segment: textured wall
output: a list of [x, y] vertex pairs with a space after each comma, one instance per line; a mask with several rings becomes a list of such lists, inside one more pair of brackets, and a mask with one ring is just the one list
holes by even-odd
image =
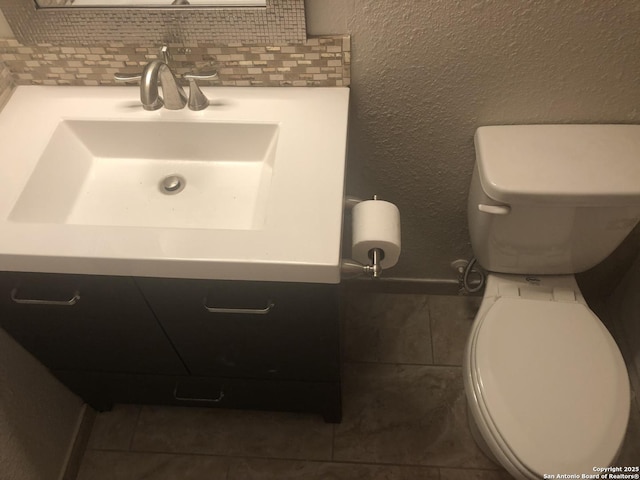
[[[387, 275], [401, 277], [447, 278], [455, 275], [448, 265], [453, 259], [471, 255], [466, 224], [466, 195], [474, 160], [473, 135], [476, 126], [494, 124], [574, 122], [599, 123], [640, 123], [640, 4], [637, 0], [523, 1], [459, 0], [341, 0], [339, 9], [335, 0], [307, 0], [307, 21], [309, 32], [316, 34], [346, 24], [352, 36], [350, 147], [347, 187], [351, 194], [363, 195], [374, 193], [398, 204], [403, 216], [403, 253], [399, 265]], [[331, 21], [329, 10], [337, 15]]]
[[0, 328], [0, 478], [15, 480], [55, 480], [61, 478], [68, 452], [74, 439], [75, 430], [81, 411], [82, 401], [57, 382], [46, 369], [27, 353], [10, 337]]

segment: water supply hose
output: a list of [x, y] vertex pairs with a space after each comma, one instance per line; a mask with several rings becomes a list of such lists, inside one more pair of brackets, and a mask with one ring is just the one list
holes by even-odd
[[[486, 276], [484, 272], [481, 268], [474, 268], [476, 263], [476, 259], [474, 256], [467, 264], [463, 274], [463, 286], [465, 290], [469, 293], [474, 293], [479, 291], [483, 288], [485, 284]], [[469, 282], [469, 277], [472, 272], [479, 276], [479, 281], [476, 285], [472, 287]]]

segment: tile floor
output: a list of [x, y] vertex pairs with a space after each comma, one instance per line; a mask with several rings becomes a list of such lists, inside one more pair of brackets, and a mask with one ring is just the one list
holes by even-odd
[[[347, 296], [343, 341], [343, 421], [340, 425], [325, 424], [320, 416], [280, 413], [150, 406], [118, 405], [112, 412], [98, 414], [77, 478], [83, 480], [264, 479], [500, 480], [510, 478], [504, 471], [486, 458], [475, 445], [468, 429], [461, 370], [464, 343], [480, 301], [479, 297], [433, 296], [414, 294], [379, 294], [352, 292]], [[640, 465], [640, 413], [634, 409], [628, 437], [619, 465]]]

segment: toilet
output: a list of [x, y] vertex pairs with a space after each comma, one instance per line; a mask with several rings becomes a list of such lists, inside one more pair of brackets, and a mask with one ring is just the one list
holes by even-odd
[[640, 219], [640, 125], [520, 125], [480, 127], [475, 134], [476, 161], [468, 199], [468, 219], [472, 247], [478, 263], [488, 272], [484, 295], [467, 341], [463, 369], [471, 432], [480, 448], [517, 479], [541, 479], [545, 474], [594, 475], [594, 468], [614, 465], [624, 440], [630, 411], [630, 386], [625, 364], [615, 341], [582, 296], [573, 274], [589, 269], [607, 257], [619, 245]]

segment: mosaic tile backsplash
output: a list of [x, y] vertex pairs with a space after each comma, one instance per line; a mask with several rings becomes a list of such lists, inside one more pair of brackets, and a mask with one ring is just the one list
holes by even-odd
[[[204, 85], [235, 86], [312, 86], [317, 87], [348, 86], [350, 82], [350, 36], [345, 36], [311, 37], [302, 43], [264, 44], [232, 43], [223, 44], [201, 43], [169, 45], [172, 56], [172, 69], [181, 75], [213, 64], [217, 68], [219, 75], [218, 80], [198, 82]], [[13, 39], [0, 39], [0, 59], [10, 71], [16, 85], [115, 85], [114, 74], [120, 72], [140, 72], [145, 64], [159, 56], [159, 45], [134, 45], [122, 43], [111, 43], [104, 46], [94, 45], [82, 47], [45, 44], [24, 45]], [[0, 77], [0, 84], [4, 81], [3, 73]]]
[[108, 44], [115, 41], [131, 44], [156, 44], [166, 42], [206, 42], [227, 43], [232, 41], [265, 44], [273, 42], [303, 42], [306, 37], [305, 0], [267, 0], [267, 6], [260, 8], [88, 8], [60, 8], [38, 9], [33, 0], [0, 0], [0, 7], [18, 40], [25, 44], [40, 44], [44, 42], [57, 45], [74, 45], [78, 46]]

